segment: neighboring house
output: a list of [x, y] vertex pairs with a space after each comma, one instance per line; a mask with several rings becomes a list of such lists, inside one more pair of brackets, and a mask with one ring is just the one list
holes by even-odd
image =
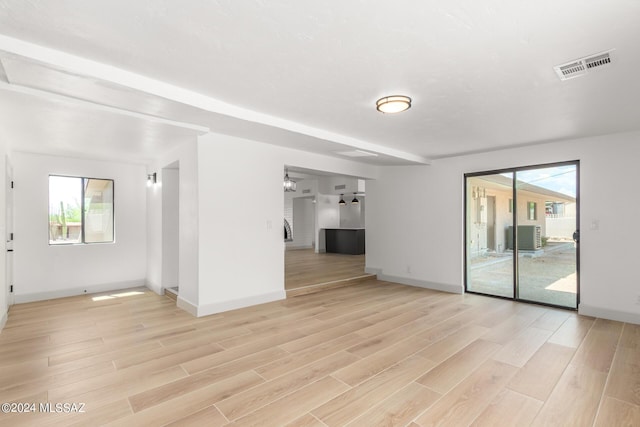
[[[512, 179], [502, 175], [485, 176], [470, 178], [467, 190], [467, 209], [468, 213], [467, 236], [467, 243], [472, 257], [482, 255], [489, 252], [502, 253], [510, 249], [509, 238], [509, 229], [513, 224], [513, 206]], [[575, 226], [575, 197], [557, 192], [527, 183], [518, 183], [517, 199], [518, 225], [539, 226], [541, 237], [569, 238]], [[548, 215], [549, 206], [557, 212], [562, 212], [554, 215]], [[559, 226], [557, 221], [553, 220], [560, 220], [563, 224]], [[558, 235], [558, 231], [562, 231], [562, 235]]]

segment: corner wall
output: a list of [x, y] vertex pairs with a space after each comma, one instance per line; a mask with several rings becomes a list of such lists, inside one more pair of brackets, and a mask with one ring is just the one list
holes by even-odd
[[[580, 274], [581, 296], [579, 313], [640, 324], [640, 305], [636, 304], [639, 294], [634, 266], [640, 256], [640, 246], [637, 242], [637, 215], [640, 210], [640, 198], [636, 197], [638, 185], [635, 172], [640, 154], [640, 132], [634, 132], [560, 142], [437, 160], [429, 166], [385, 167], [380, 169], [380, 179], [367, 183], [367, 270], [381, 272], [381, 277], [404, 283], [458, 292], [463, 291], [463, 268], [464, 228], [463, 195], [464, 173], [580, 159], [581, 244]], [[595, 221], [599, 221], [599, 229], [590, 228]]]
[[162, 169], [179, 161], [178, 180], [179, 205], [178, 210], [178, 281], [179, 289], [178, 305], [195, 315], [195, 309], [198, 304], [198, 243], [199, 239], [198, 224], [198, 174], [197, 143], [194, 139], [161, 156], [152, 164], [147, 167], [147, 173], [157, 172], [158, 183], [146, 189], [147, 203], [147, 218], [148, 222], [147, 239], [148, 255], [146, 265], [146, 283], [148, 287], [158, 294], [164, 293], [162, 284], [168, 282], [169, 278], [163, 276], [163, 254], [168, 255], [162, 248], [166, 243], [163, 238], [163, 176]]
[[[143, 166], [129, 164], [24, 153], [13, 153], [12, 160], [15, 186], [13, 190], [14, 210], [14, 295], [16, 303], [33, 301], [144, 285], [146, 254], [146, 217], [145, 170]], [[48, 178], [50, 174], [114, 179], [115, 243], [53, 246], [48, 244]]]
[[209, 134], [198, 138], [198, 168], [199, 268], [199, 295], [197, 315], [200, 316], [285, 298], [284, 283], [284, 255], [285, 245], [283, 239], [284, 197], [282, 186], [284, 166], [298, 167], [366, 178], [376, 178], [378, 167], [223, 135]]

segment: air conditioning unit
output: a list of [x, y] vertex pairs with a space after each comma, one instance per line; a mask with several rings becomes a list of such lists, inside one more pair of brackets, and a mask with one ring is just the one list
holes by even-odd
[[[542, 245], [541, 232], [541, 227], [538, 225], [518, 225], [518, 250], [534, 250], [541, 249]], [[509, 226], [507, 234], [507, 245], [508, 249], [513, 249], [513, 226]]]

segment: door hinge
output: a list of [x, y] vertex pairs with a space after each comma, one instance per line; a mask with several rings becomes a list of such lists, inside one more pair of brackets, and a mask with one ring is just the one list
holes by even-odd
[[14, 187], [14, 181], [11, 181], [11, 189], [15, 188]]
[[10, 293], [13, 293], [13, 285], [10, 285]]
[[13, 241], [14, 239], [14, 233], [10, 233], [10, 241]]

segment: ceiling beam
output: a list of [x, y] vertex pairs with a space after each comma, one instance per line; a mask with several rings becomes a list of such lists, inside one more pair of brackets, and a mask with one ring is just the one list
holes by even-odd
[[210, 132], [210, 128], [194, 124], [172, 120], [111, 106], [56, 93], [15, 84], [7, 83], [0, 81], [0, 90], [5, 90], [35, 96], [49, 100], [54, 101], [69, 103], [94, 110], [116, 114], [155, 123], [165, 125], [191, 130], [200, 135], [202, 135]]
[[208, 96], [161, 81], [105, 64], [90, 60], [53, 49], [33, 44], [11, 37], [0, 35], [0, 50], [59, 68], [65, 69], [81, 75], [88, 76], [167, 99], [214, 113], [269, 126], [341, 144], [358, 149], [385, 155], [419, 164], [430, 164], [430, 159], [421, 156], [328, 131], [318, 128], [305, 125], [289, 120], [229, 104]]

